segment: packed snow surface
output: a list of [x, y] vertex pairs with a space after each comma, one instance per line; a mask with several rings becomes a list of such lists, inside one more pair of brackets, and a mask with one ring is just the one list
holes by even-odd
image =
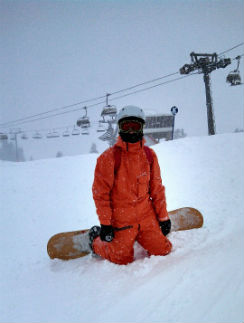
[[200, 210], [205, 220], [203, 228], [194, 230], [170, 233], [169, 237], [173, 244], [173, 251], [165, 257], [155, 256], [149, 257], [139, 245], [135, 244], [135, 262], [126, 266], [120, 266], [90, 256], [70, 261], [50, 260], [46, 252], [47, 241], [55, 233], [86, 228], [98, 223], [91, 191], [95, 164], [98, 155], [94, 154], [43, 160], [22, 163], [0, 162], [1, 190], [1, 243], [0, 322], [116, 322], [201, 322], [228, 323], [243, 322], [244, 264], [243, 164], [243, 133], [203, 137], [187, 138], [159, 144], [154, 147], [159, 159], [163, 181], [166, 188], [168, 210], [190, 205]]

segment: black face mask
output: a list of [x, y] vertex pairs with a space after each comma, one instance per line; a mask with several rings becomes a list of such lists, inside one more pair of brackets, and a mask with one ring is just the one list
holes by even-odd
[[143, 132], [131, 133], [126, 133], [121, 131], [119, 132], [120, 136], [124, 142], [135, 143], [142, 140], [143, 136]]

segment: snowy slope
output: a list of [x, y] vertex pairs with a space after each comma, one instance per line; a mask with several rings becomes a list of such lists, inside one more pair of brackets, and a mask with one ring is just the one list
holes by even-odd
[[1, 190], [1, 249], [0, 322], [183, 322], [222, 322], [243, 322], [244, 279], [243, 274], [244, 255], [243, 173], [243, 134], [226, 134], [207, 137], [188, 138], [160, 144], [154, 148], [158, 155], [166, 191], [169, 210], [184, 206], [192, 206], [198, 208], [203, 214], [205, 219], [204, 228], [188, 231], [171, 233], [169, 237], [174, 247], [172, 253], [165, 257], [148, 257], [139, 245], [135, 246], [135, 262], [126, 266], [118, 266], [103, 260], [94, 259], [90, 256], [70, 261], [50, 260], [46, 253], [46, 244], [50, 236], [58, 232], [86, 228], [98, 223], [91, 193], [91, 188], [97, 155], [85, 155], [21, 163], [0, 162]]

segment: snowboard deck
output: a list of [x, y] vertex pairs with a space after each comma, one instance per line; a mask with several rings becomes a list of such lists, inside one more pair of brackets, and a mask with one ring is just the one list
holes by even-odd
[[[88, 234], [89, 228], [84, 230], [80, 230], [60, 233], [56, 234], [49, 239], [47, 246], [47, 250], [48, 254], [51, 259], [57, 258], [59, 259], [66, 260], [73, 259], [85, 256], [91, 252], [86, 247], [84, 250], [84, 246], [82, 242], [84, 239], [88, 239]], [[203, 226], [203, 217], [201, 213], [196, 209], [191, 207], [184, 207], [168, 212], [171, 222], [171, 232], [194, 229], [199, 228]]]

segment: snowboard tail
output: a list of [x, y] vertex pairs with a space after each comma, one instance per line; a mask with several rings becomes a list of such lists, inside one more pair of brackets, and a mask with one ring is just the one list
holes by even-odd
[[82, 249], [79, 243], [79, 240], [86, 238], [88, 239], [88, 237], [84, 236], [90, 230], [86, 229], [84, 230], [80, 230], [76, 231], [66, 232], [56, 234], [49, 239], [47, 246], [47, 250], [48, 254], [51, 259], [57, 258], [65, 260], [73, 259], [85, 256], [90, 253], [89, 249], [86, 250]]
[[[47, 250], [48, 254], [51, 259], [57, 258], [65, 260], [73, 259], [85, 256], [90, 253], [88, 233], [89, 229], [75, 231], [65, 232], [56, 234], [49, 239], [47, 246]], [[194, 229], [199, 228], [203, 226], [203, 216], [197, 209], [189, 207], [184, 207], [168, 212], [171, 222], [171, 232]]]

